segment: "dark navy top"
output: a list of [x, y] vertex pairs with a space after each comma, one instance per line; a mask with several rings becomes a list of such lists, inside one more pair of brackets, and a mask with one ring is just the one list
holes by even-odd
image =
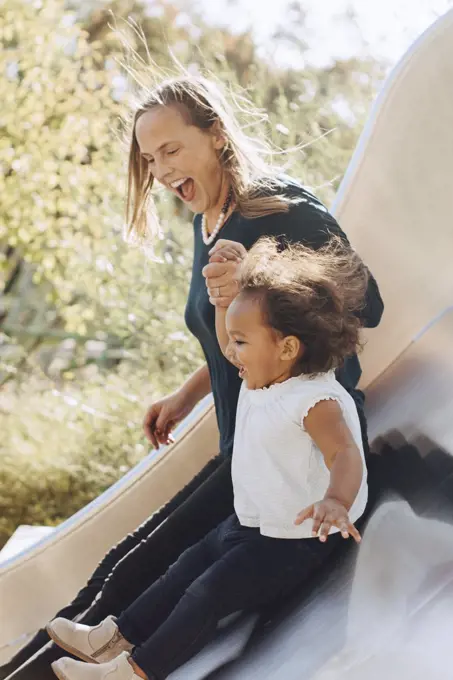
[[[194, 221], [194, 257], [191, 284], [185, 314], [185, 320], [188, 328], [199, 341], [208, 365], [220, 436], [220, 453], [227, 456], [232, 454], [233, 441], [237, 403], [241, 384], [237, 369], [224, 356], [218, 344], [215, 327], [215, 307], [210, 303], [202, 270], [209, 260], [208, 252], [213, 247], [203, 244], [201, 232], [201, 215], [196, 215]], [[278, 187], [278, 192], [300, 197], [301, 201], [286, 212], [253, 219], [246, 219], [237, 212], [233, 213], [221, 229], [220, 238], [241, 242], [248, 251], [261, 236], [273, 236], [288, 242], [299, 242], [316, 249], [325, 244], [333, 233], [348, 241], [335, 220], [317, 198], [294, 180], [284, 178], [284, 184]], [[375, 278], [370, 275], [366, 304], [361, 315], [365, 327], [377, 327], [382, 315], [383, 304]], [[337, 380], [352, 393], [360, 378], [361, 370], [357, 355], [352, 355], [337, 372]]]

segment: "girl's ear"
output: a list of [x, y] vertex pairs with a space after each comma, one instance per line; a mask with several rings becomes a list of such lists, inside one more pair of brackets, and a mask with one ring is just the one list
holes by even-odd
[[282, 340], [282, 344], [281, 355], [282, 359], [286, 361], [295, 361], [299, 356], [301, 352], [302, 346], [301, 341], [297, 337], [293, 336], [287, 336]]

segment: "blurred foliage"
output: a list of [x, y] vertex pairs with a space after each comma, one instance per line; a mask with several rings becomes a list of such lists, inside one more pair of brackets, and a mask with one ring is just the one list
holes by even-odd
[[[95, 0], [63, 3], [59, 0], [3, 0], [0, 4], [0, 86], [4, 100], [0, 115], [0, 300], [0, 431], [0, 546], [19, 523], [55, 524], [78, 509], [117, 479], [148, 451], [140, 428], [147, 402], [177, 387], [202, 360], [200, 350], [183, 325], [183, 312], [190, 274], [192, 231], [187, 214], [173, 197], [157, 196], [164, 234], [155, 251], [161, 262], [149, 258], [143, 251], [126, 245], [122, 238], [126, 155], [120, 143], [128, 98], [121, 42], [113, 25], [125, 32], [140, 57], [147, 59], [145, 46], [155, 61], [165, 68], [171, 65], [169, 50], [192, 72], [208, 69], [220, 80], [247, 93], [258, 107], [269, 112], [264, 132], [281, 148], [304, 144], [304, 151], [294, 154], [287, 170], [315, 189], [329, 204], [348, 161], [384, 69], [372, 60], [337, 62], [328, 68], [281, 69], [259, 58], [251, 34], [234, 35], [224, 29], [206, 26], [200, 18], [165, 1]], [[303, 51], [303, 13], [291, 25], [292, 34]], [[144, 40], [132, 28], [140, 25]]]

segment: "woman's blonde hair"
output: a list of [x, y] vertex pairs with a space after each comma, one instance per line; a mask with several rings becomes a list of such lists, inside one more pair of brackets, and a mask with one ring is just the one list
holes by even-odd
[[[291, 204], [297, 202], [296, 198], [289, 198], [282, 193], [284, 187], [278, 180], [278, 170], [270, 163], [273, 152], [271, 145], [258, 138], [246, 135], [242, 129], [233, 108], [228, 102], [221, 89], [213, 80], [187, 74], [181, 77], [165, 79], [159, 86], [146, 91], [131, 120], [129, 135], [130, 143], [126, 208], [127, 234], [143, 241], [153, 236], [158, 229], [158, 219], [151, 191], [154, 179], [147, 162], [141, 155], [135, 132], [136, 124], [141, 115], [157, 106], [178, 106], [190, 124], [208, 132], [217, 123], [225, 140], [225, 146], [220, 155], [219, 160], [228, 176], [237, 210], [246, 218], [255, 218], [276, 213], [287, 212]], [[253, 112], [250, 102], [246, 102], [247, 113]], [[245, 102], [241, 98], [241, 109]], [[256, 112], [260, 119], [264, 117]]]

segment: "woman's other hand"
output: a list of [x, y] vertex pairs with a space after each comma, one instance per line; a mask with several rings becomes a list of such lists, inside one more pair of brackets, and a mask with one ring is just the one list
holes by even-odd
[[241, 243], [220, 239], [211, 250], [209, 264], [204, 267], [202, 273], [206, 280], [206, 285], [208, 290], [210, 302], [215, 306], [228, 307], [236, 296], [239, 290], [238, 283], [238, 275], [241, 262], [246, 257], [247, 251]]
[[173, 394], [158, 401], [151, 405], [146, 414], [143, 425], [146, 437], [153, 445], [157, 450], [160, 444], [167, 445], [174, 442], [172, 432], [176, 425], [184, 419], [193, 410], [193, 405], [186, 395], [181, 390]]

